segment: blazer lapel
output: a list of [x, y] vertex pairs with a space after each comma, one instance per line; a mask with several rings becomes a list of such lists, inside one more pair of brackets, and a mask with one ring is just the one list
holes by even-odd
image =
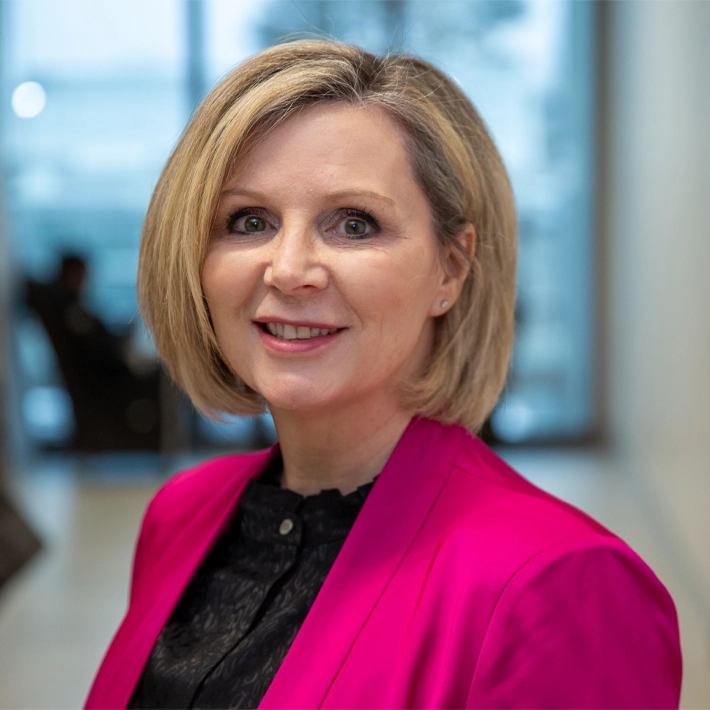
[[467, 434], [461, 427], [445, 426], [431, 420], [415, 418], [408, 426], [375, 484], [307, 617], [259, 707], [264, 708], [316, 708], [322, 705], [330, 687], [369, 615], [395, 572], [425, 520], [450, 471], [455, 458]]
[[196, 509], [193, 499], [183, 501], [184, 505], [194, 512], [188, 523], [175, 530], [168, 549], [162, 554], [158, 563], [143, 571], [139, 590], [103, 661], [86, 703], [87, 708], [107, 707], [114, 708], [126, 706], [158, 636], [195, 572], [210, 550], [234, 511], [246, 483], [264, 468], [277, 449], [277, 445], [270, 449], [255, 455], [247, 468], [234, 470], [224, 461], [211, 462], [206, 465], [218, 465], [225, 468], [207, 484], [214, 486], [205, 504]]

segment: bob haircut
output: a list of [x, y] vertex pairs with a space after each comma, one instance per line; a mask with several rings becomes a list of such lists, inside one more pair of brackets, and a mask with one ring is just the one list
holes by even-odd
[[[474, 432], [480, 428], [498, 399], [507, 375], [513, 339], [516, 265], [516, 220], [512, 191], [502, 160], [481, 118], [465, 94], [445, 74], [421, 59], [400, 55], [379, 57], [358, 48], [328, 41], [301, 40], [272, 47], [249, 58], [227, 75], [203, 102], [185, 130], [158, 180], [143, 227], [138, 276], [139, 303], [146, 323], [170, 374], [203, 413], [218, 419], [221, 413], [256, 414], [265, 410], [265, 401], [236, 375], [223, 357], [213, 329], [201, 284], [201, 273], [223, 184], [258, 141], [278, 125], [305, 108], [328, 101], [383, 109], [399, 125], [417, 182], [429, 200], [442, 258], [455, 253], [462, 268], [469, 269], [459, 298], [447, 312], [436, 319], [432, 353], [418, 381], [408, 383], [401, 393], [403, 404], [414, 413], [448, 423], [458, 422]], [[476, 230], [475, 251], [470, 255], [458, 239], [469, 222]]]

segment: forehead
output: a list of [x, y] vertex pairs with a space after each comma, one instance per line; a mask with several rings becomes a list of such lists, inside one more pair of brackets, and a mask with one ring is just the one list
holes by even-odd
[[307, 108], [290, 117], [258, 141], [243, 160], [239, 161], [224, 186], [225, 191], [247, 188], [260, 191], [287, 185], [293, 194], [318, 189], [338, 189], [348, 191], [366, 190], [380, 192], [393, 199], [407, 200], [409, 192], [419, 189], [414, 179], [401, 128], [385, 110], [374, 106], [355, 106], [343, 103], [326, 103]]

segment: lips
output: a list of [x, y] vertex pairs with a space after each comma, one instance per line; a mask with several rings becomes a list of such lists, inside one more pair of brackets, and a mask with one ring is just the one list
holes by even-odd
[[292, 356], [301, 357], [313, 351], [317, 351], [338, 339], [347, 328], [337, 327], [321, 322], [291, 323], [266, 318], [253, 322], [258, 329], [262, 341], [269, 351], [288, 357]]

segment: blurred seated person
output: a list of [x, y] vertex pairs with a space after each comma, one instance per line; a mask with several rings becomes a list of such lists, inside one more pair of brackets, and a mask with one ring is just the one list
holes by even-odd
[[56, 277], [48, 283], [27, 280], [26, 303], [39, 317], [51, 341], [69, 395], [72, 401], [76, 426], [72, 446], [76, 450], [90, 452], [114, 450], [157, 450], [159, 446], [159, 371], [156, 366], [150, 368], [133, 366], [135, 361], [128, 356], [128, 336], [113, 334], [82, 302], [82, 294], [88, 273], [86, 261], [78, 255], [67, 254], [62, 257]]

